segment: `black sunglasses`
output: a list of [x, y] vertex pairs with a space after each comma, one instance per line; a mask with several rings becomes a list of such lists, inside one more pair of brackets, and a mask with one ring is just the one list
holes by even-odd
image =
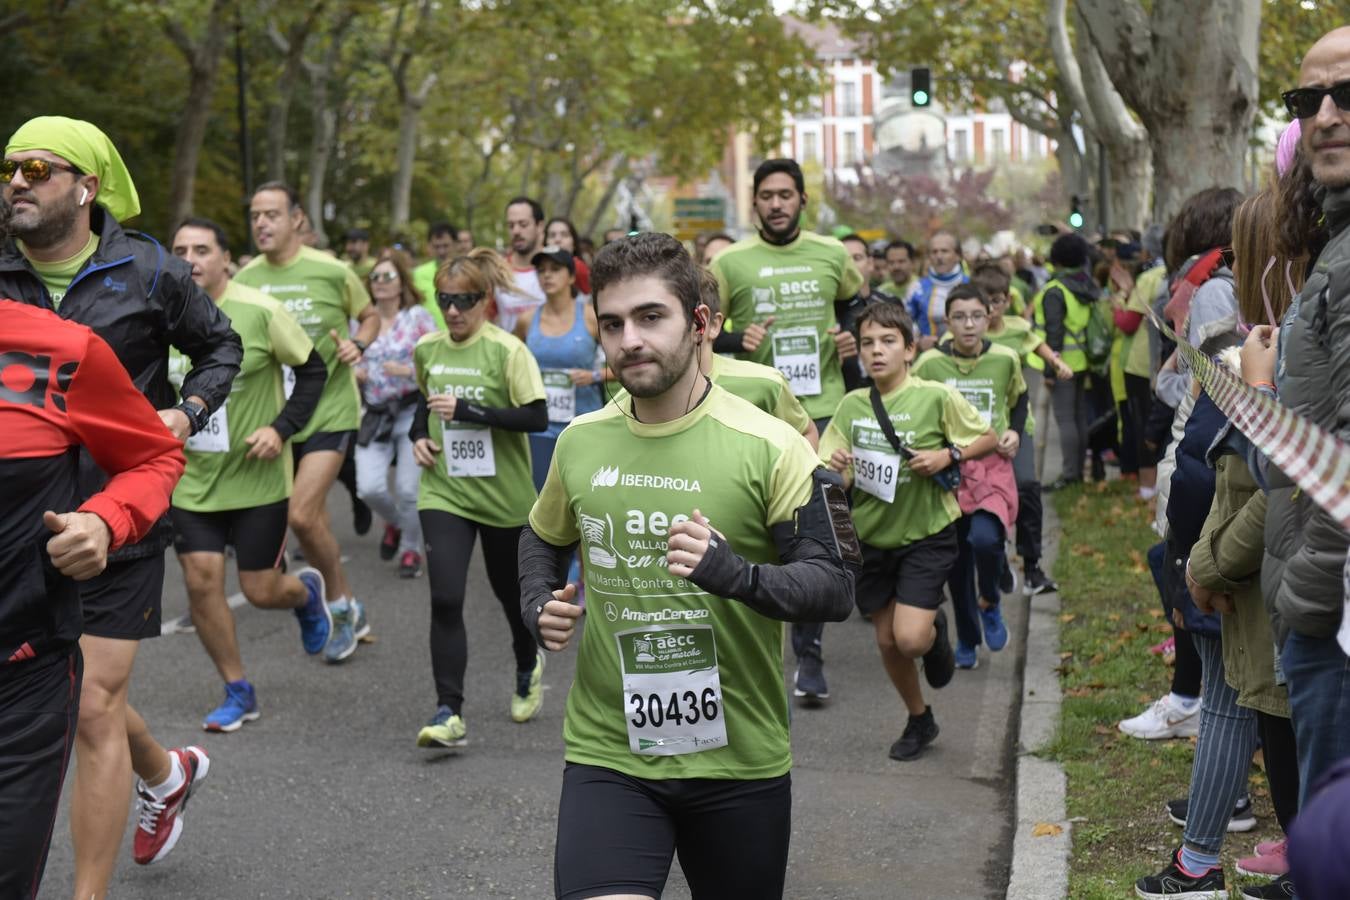
[[437, 292], [436, 296], [438, 304], [443, 310], [453, 306], [462, 312], [470, 309], [483, 299], [485, 295], [483, 292], [455, 293]]
[[1326, 96], [1330, 96], [1337, 108], [1343, 111], [1350, 111], [1350, 81], [1343, 81], [1329, 88], [1300, 88], [1284, 92], [1281, 95], [1286, 108], [1292, 117], [1302, 119], [1314, 117], [1319, 111]]
[[28, 183], [32, 184], [46, 181], [51, 177], [53, 170], [60, 170], [70, 172], [78, 177], [85, 174], [78, 168], [38, 158], [19, 161], [7, 159], [0, 163], [0, 183], [7, 184], [11, 182], [16, 172], [21, 172], [24, 178]]

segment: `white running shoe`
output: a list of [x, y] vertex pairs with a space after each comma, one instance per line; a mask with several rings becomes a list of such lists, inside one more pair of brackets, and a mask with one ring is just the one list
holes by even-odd
[[1201, 705], [1198, 701], [1190, 711], [1173, 703], [1170, 691], [1137, 716], [1121, 721], [1118, 725], [1119, 730], [1125, 734], [1139, 739], [1152, 740], [1193, 737], [1198, 735], [1200, 719]]

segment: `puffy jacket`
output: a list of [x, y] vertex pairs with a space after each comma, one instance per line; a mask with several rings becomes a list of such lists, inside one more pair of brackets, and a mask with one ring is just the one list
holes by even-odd
[[[1276, 383], [1281, 404], [1350, 441], [1350, 186], [1327, 192], [1322, 204], [1330, 237], [1305, 285], [1282, 321]], [[1267, 546], [1289, 551], [1273, 594], [1277, 611], [1285, 628], [1310, 636], [1324, 638], [1334, 637], [1342, 619], [1345, 562], [1350, 538], [1331, 516], [1294, 488], [1286, 476], [1272, 466], [1267, 474], [1269, 497], [1266, 525]]]
[[[173, 345], [193, 362], [183, 382], [183, 396], [199, 396], [213, 413], [226, 399], [243, 357], [242, 342], [219, 307], [192, 281], [190, 267], [148, 235], [126, 230], [96, 205], [90, 223], [100, 239], [97, 249], [71, 283], [56, 313], [62, 318], [88, 326], [112, 348], [135, 385], [157, 410], [172, 407], [178, 401], [168, 378], [168, 347]], [[48, 309], [54, 307], [39, 276], [11, 239], [0, 248], [0, 296]], [[162, 553], [168, 542], [168, 523], [164, 522], [140, 543], [121, 548], [109, 560], [133, 559]], [[102, 489], [108, 480], [86, 451], [80, 452], [79, 493], [83, 500]]]
[[[1225, 417], [1206, 394], [1200, 394], [1185, 424], [1184, 434], [1176, 448], [1176, 468], [1170, 479], [1170, 497], [1167, 508], [1168, 534], [1168, 548], [1180, 559], [1186, 558], [1199, 538], [1215, 495], [1215, 474], [1206, 460], [1206, 453], [1226, 422]], [[1187, 629], [1215, 636], [1221, 631], [1218, 614], [1200, 612], [1186, 590], [1180, 590], [1174, 600], [1182, 609]]]

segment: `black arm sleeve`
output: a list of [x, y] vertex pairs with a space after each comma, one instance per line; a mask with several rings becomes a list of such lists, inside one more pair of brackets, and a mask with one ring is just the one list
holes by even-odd
[[486, 407], [461, 399], [456, 404], [453, 419], [518, 432], [538, 432], [547, 430], [548, 424], [546, 400], [541, 399], [537, 400], [523, 406], [502, 408], [494, 407]]
[[1059, 288], [1052, 288], [1043, 295], [1042, 304], [1046, 335], [1045, 340], [1052, 350], [1058, 354], [1062, 352], [1066, 336], [1065, 321], [1067, 313], [1067, 304], [1062, 292]]
[[192, 367], [185, 376], [180, 393], [182, 397], [198, 396], [203, 400], [209, 412], [216, 411], [229, 395], [232, 383], [239, 371], [243, 356], [242, 340], [232, 327], [228, 318], [208, 295], [192, 281], [190, 269], [177, 257], [170, 257], [165, 263], [160, 289], [164, 292], [164, 310], [167, 341], [191, 360]]
[[429, 409], [426, 396], [419, 393], [413, 421], [410, 427], [409, 437], [414, 443], [420, 439], [429, 437]]
[[1024, 435], [1026, 422], [1029, 412], [1029, 391], [1024, 391], [1019, 397], [1015, 405], [1010, 412], [1009, 423], [1009, 428], [1015, 431], [1020, 435]]
[[568, 565], [577, 545], [573, 544], [569, 547], [557, 547], [544, 541], [526, 524], [521, 530], [518, 548], [518, 573], [520, 588], [522, 621], [536, 641], [542, 646], [538, 624], [544, 606], [552, 597], [552, 592], [565, 584]]
[[714, 353], [739, 353], [744, 352], [743, 340], [744, 336], [743, 332], [736, 332], [723, 330], [713, 342]]
[[283, 440], [287, 440], [304, 428], [309, 421], [317, 407], [327, 379], [327, 369], [317, 350], [313, 350], [304, 364], [293, 369], [296, 379], [291, 396], [272, 424]]

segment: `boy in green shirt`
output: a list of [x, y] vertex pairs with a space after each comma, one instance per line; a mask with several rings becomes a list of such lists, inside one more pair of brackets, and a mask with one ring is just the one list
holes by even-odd
[[[911, 376], [908, 369], [917, 348], [912, 324], [901, 307], [876, 303], [859, 315], [860, 355], [874, 387], [847, 393], [823, 435], [818, 455], [852, 487], [853, 515], [863, 552], [863, 567], [856, 592], [859, 611], [871, 616], [884, 667], [908, 710], [909, 720], [901, 737], [891, 747], [890, 756], [898, 760], [914, 759], [937, 737], [938, 729], [930, 707], [925, 704], [915, 659], [924, 659], [924, 675], [932, 688], [944, 687], [953, 676], [954, 662], [946, 615], [942, 609], [943, 587], [959, 555], [956, 524], [961, 512], [954, 495], [931, 477], [967, 458], [976, 460], [994, 450], [997, 439], [982, 418], [955, 388]], [[877, 406], [885, 409], [886, 424], [877, 419]]]
[[946, 313], [951, 339], [920, 355], [913, 369], [915, 376], [947, 384], [961, 392], [998, 436], [996, 453], [963, 464], [958, 498], [963, 514], [958, 523], [959, 559], [949, 581], [958, 634], [955, 657], [957, 668], [972, 669], [978, 665], [976, 650], [982, 636], [992, 652], [1004, 648], [1008, 638], [999, 607], [1001, 577], [1007, 566], [1004, 540], [1018, 514], [1018, 492], [1012, 461], [1022, 444], [1028, 408], [1027, 393], [1018, 353], [990, 341], [985, 334], [989, 321], [990, 301], [978, 285], [970, 283], [954, 287], [946, 299]]

